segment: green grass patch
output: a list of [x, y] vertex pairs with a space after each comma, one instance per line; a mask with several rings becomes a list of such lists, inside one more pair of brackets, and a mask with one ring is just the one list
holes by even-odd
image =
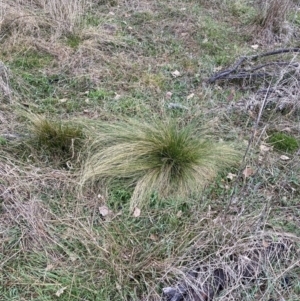
[[47, 66], [48, 65], [52, 62], [54, 58], [49, 54], [45, 54], [45, 53], [33, 50], [27, 50], [20, 53], [15, 57], [11, 63], [11, 65], [14, 69], [29, 70], [36, 69], [40, 69]]
[[72, 48], [73, 48], [77, 49], [80, 44], [82, 40], [80, 36], [75, 34], [71, 34], [66, 37], [66, 44]]
[[7, 140], [6, 138], [0, 136], [0, 145], [6, 145], [8, 141]]
[[[238, 45], [241, 39], [241, 36], [236, 36], [235, 30], [226, 23], [220, 23], [216, 22], [213, 18], [207, 16], [201, 21], [199, 30], [197, 33], [197, 40], [202, 51], [203, 52], [208, 54], [213, 57], [216, 65], [225, 65], [232, 61], [232, 56], [236, 55], [236, 51], [239, 49]], [[234, 43], [231, 42], [234, 41]]]
[[275, 150], [285, 152], [292, 153], [296, 151], [299, 147], [299, 141], [294, 137], [281, 132], [274, 132], [270, 134], [267, 140], [267, 142], [271, 144], [274, 148]]
[[114, 95], [114, 93], [105, 89], [95, 89], [97, 90], [92, 90], [88, 92], [88, 98], [93, 101], [107, 100], [111, 99]]

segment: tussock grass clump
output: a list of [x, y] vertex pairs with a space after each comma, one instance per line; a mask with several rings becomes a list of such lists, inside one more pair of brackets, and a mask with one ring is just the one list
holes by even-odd
[[37, 142], [38, 146], [45, 150], [50, 152], [54, 155], [61, 157], [63, 159], [68, 159], [76, 157], [83, 143], [84, 135], [82, 127], [67, 122], [57, 121], [51, 120], [42, 116], [30, 114], [29, 113], [28, 117], [32, 125], [31, 129], [32, 133], [32, 141]]
[[53, 1], [43, 0], [29, 1], [27, 0], [17, 1], [3, 0], [0, 5], [0, 15], [3, 20], [0, 27], [0, 31], [6, 35], [14, 35], [22, 33], [26, 35], [30, 35], [34, 32], [37, 35], [43, 35], [46, 31], [53, 37], [58, 38], [62, 35], [68, 33], [74, 33], [80, 26], [81, 18], [85, 11], [90, 8], [89, 2], [85, 0], [75, 0], [71, 2], [67, 0], [51, 0]]
[[131, 200], [131, 207], [141, 205], [154, 190], [161, 197], [167, 197], [171, 195], [185, 196], [202, 188], [207, 183], [214, 178], [220, 169], [238, 163], [240, 153], [225, 143], [215, 143], [197, 135], [197, 129], [191, 125], [182, 128], [172, 121], [160, 122], [155, 121], [151, 123], [131, 120], [111, 125], [105, 124], [98, 127], [99, 132], [91, 148], [89, 157], [83, 169], [82, 178], [82, 184], [89, 181], [125, 179], [135, 187]]
[[274, 41], [274, 37], [279, 36], [282, 34], [286, 34], [285, 29], [286, 31], [286, 22], [288, 14], [292, 7], [292, 0], [270, 0], [268, 1], [258, 1], [258, 7], [259, 13], [255, 20], [257, 27], [256, 29], [260, 35], [268, 42]]

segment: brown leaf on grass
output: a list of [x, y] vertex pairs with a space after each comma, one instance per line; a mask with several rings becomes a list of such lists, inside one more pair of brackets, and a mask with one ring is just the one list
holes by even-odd
[[99, 207], [99, 212], [102, 217], [104, 217], [110, 214], [111, 212], [108, 208], [108, 207], [104, 205], [104, 206]]
[[181, 73], [177, 70], [176, 70], [172, 72], [171, 71], [171, 75], [175, 78], [179, 77], [180, 75], [181, 77]]
[[137, 207], [135, 207], [133, 214], [134, 217], [139, 217], [140, 216], [141, 210]]
[[155, 242], [158, 241], [158, 236], [154, 235], [156, 234], [151, 234], [150, 236], [150, 240], [155, 241]]
[[260, 164], [261, 163], [265, 160], [264, 156], [258, 156], [258, 160]]
[[166, 98], [169, 99], [171, 98], [173, 93], [169, 91], [169, 92], [166, 93]]
[[290, 160], [290, 157], [289, 157], [285, 155], [281, 155], [280, 158], [282, 161], [286, 161]]
[[117, 93], [115, 93], [115, 97], [114, 98], [115, 100], [119, 100], [121, 97], [122, 96]]
[[270, 243], [265, 240], [264, 241], [263, 239], [262, 244], [264, 248], [268, 248], [270, 245]]
[[187, 100], [192, 99], [193, 98], [195, 94], [193, 93], [192, 93], [187, 96]]
[[180, 210], [179, 210], [176, 215], [179, 219], [182, 215], [184, 213]]
[[63, 287], [59, 289], [55, 294], [57, 297], [60, 297], [64, 292], [67, 288], [68, 287]]
[[261, 144], [260, 147], [260, 151], [261, 153], [265, 153], [271, 150], [271, 147], [264, 144]]
[[122, 291], [122, 287], [117, 281], [116, 283], [116, 288], [118, 291]]
[[247, 166], [242, 173], [242, 174], [245, 180], [246, 179], [250, 177], [255, 174], [255, 172], [251, 167]]
[[232, 181], [237, 175], [232, 173], [228, 173], [226, 177], [227, 179]]
[[72, 262], [74, 262], [79, 258], [77, 254], [73, 253], [69, 253], [69, 257]]

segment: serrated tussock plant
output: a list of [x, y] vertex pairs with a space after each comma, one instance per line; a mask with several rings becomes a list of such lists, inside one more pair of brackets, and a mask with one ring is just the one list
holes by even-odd
[[36, 143], [38, 147], [50, 152], [50, 153], [63, 159], [67, 159], [74, 158], [80, 150], [84, 140], [84, 136], [83, 130], [81, 126], [67, 121], [52, 120], [46, 117], [40, 115], [36, 115], [31, 113], [23, 114], [28, 118], [31, 124], [30, 131], [31, 142]]
[[107, 182], [118, 179], [127, 181], [134, 189], [130, 204], [132, 209], [136, 206], [140, 207], [146, 203], [151, 193], [155, 191], [160, 197], [179, 196], [186, 196], [190, 193], [197, 191], [214, 178], [221, 169], [237, 163], [240, 158], [240, 153], [229, 145], [225, 143], [216, 143], [199, 136], [195, 127], [191, 125], [181, 127], [172, 121], [159, 122], [161, 121], [144, 122], [131, 120], [114, 124], [101, 124], [95, 127], [97, 134], [89, 151], [89, 155], [83, 168], [81, 179], [82, 186], [89, 182], [93, 184], [100, 180]]

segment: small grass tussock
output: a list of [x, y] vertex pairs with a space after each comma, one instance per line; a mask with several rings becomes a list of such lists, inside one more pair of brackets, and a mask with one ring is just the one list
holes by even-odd
[[271, 144], [274, 148], [275, 150], [279, 151], [292, 153], [299, 149], [299, 141], [294, 137], [281, 132], [274, 132], [270, 134], [267, 140], [267, 142]]
[[107, 181], [119, 179], [124, 179], [135, 187], [131, 201], [132, 208], [145, 202], [151, 193], [155, 191], [163, 198], [174, 194], [185, 196], [200, 189], [217, 175], [222, 168], [234, 165], [240, 160], [239, 152], [226, 143], [215, 143], [197, 135], [197, 129], [192, 125], [181, 127], [171, 120], [163, 122], [157, 121], [145, 122], [130, 120], [126, 122], [121, 122], [114, 124], [102, 124], [98, 126], [95, 138], [82, 172], [81, 182], [84, 184], [90, 181], [94, 182], [101, 179]]
[[32, 142], [36, 141], [37, 145], [41, 148], [52, 153], [56, 156], [61, 157], [65, 159], [71, 159], [76, 158], [81, 149], [85, 135], [81, 126], [73, 124], [69, 122], [56, 121], [49, 118], [44, 117], [40, 115], [30, 114], [25, 114], [29, 119], [31, 123], [31, 140]]

